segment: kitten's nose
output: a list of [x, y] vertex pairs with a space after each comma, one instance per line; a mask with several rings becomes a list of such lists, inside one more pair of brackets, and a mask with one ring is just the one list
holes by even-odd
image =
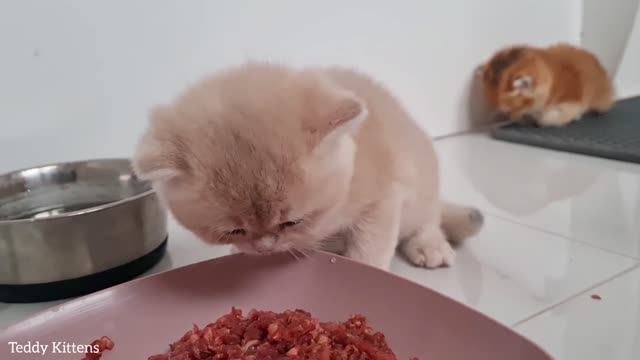
[[263, 253], [267, 253], [272, 251], [276, 242], [276, 240], [274, 236], [270, 235], [266, 235], [258, 239], [254, 242], [254, 247], [258, 252]]

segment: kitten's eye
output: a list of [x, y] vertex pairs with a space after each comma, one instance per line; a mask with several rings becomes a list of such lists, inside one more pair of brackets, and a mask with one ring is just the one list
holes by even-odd
[[290, 221], [284, 222], [279, 225], [280, 229], [283, 230], [283, 229], [295, 226], [302, 222], [302, 219], [298, 219], [300, 220]]
[[245, 229], [239, 228], [231, 231], [227, 232], [227, 235], [234, 236], [241, 235], [245, 235], [246, 233]]

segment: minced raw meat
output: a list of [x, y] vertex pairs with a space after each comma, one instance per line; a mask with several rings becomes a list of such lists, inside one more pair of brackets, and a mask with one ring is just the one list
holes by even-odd
[[233, 308], [231, 312], [201, 329], [196, 325], [179, 340], [170, 345], [168, 353], [150, 356], [147, 360], [211, 360], [215, 359], [274, 360], [278, 359], [297, 360], [305, 359], [324, 360], [397, 360], [396, 356], [386, 343], [385, 336], [369, 327], [364, 316], [356, 315], [341, 323], [327, 322], [320, 322], [312, 317], [310, 313], [302, 310], [290, 310], [280, 313], [253, 310], [245, 317], [240, 310]]

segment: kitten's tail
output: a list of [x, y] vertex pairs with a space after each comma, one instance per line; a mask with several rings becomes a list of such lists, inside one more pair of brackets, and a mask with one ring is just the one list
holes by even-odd
[[480, 231], [484, 223], [484, 216], [482, 212], [476, 208], [457, 205], [450, 203], [444, 202], [442, 206], [442, 221], [441, 226], [449, 242], [455, 245], [462, 243], [466, 239], [475, 235]]

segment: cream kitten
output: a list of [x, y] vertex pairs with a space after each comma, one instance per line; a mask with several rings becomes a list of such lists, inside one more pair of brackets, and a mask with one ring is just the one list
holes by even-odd
[[437, 160], [432, 144], [395, 98], [380, 85], [364, 75], [345, 69], [295, 69], [264, 63], [252, 63], [215, 74], [192, 87], [172, 104], [155, 109], [149, 126], [134, 155], [134, 167], [139, 177], [152, 181], [157, 192], [180, 223], [206, 242], [218, 244], [233, 244], [243, 253], [266, 254], [297, 249], [323, 249], [330, 238], [343, 237], [346, 242], [345, 256], [387, 270], [397, 245], [413, 264], [430, 268], [454, 264], [455, 253], [451, 245], [477, 233], [484, 219], [478, 210], [443, 203], [439, 196]]

